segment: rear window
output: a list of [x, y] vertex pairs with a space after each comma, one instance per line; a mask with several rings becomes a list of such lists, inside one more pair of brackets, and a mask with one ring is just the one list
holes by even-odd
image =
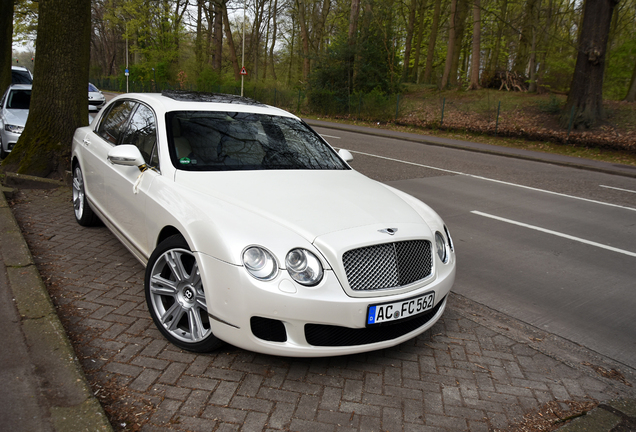
[[199, 111], [180, 111], [166, 113], [171, 159], [177, 169], [192, 171], [267, 170], [296, 169], [320, 169], [341, 170], [350, 169], [337, 155], [333, 149], [303, 122], [293, 118], [250, 113]]
[[32, 84], [32, 80], [31, 76], [29, 72], [24, 70], [12, 70], [12, 84]]
[[6, 108], [11, 109], [21, 109], [28, 110], [30, 105], [31, 94], [31, 90], [12, 90], [8, 97]]

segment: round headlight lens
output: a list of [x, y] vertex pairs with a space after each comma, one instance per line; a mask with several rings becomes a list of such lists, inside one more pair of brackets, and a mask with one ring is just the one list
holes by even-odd
[[321, 280], [323, 276], [323, 268], [318, 258], [311, 252], [304, 249], [297, 248], [292, 250], [287, 254], [286, 261], [286, 265], [289, 275], [297, 282], [306, 286], [310, 286], [318, 284]]
[[436, 242], [436, 248], [438, 256], [442, 262], [446, 263], [448, 258], [446, 244], [446, 242], [443, 236], [440, 232], [436, 232], [435, 236]]
[[272, 279], [276, 276], [278, 269], [277, 263], [272, 254], [265, 249], [257, 246], [250, 246], [243, 253], [243, 257], [242, 257], [245, 267], [252, 276], [258, 279], [264, 280], [268, 280]]

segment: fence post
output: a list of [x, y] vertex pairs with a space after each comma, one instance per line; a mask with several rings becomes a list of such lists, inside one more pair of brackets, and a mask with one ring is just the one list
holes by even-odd
[[495, 137], [497, 136], [498, 130], [498, 124], [500, 112], [500, 107], [501, 103], [499, 100], [498, 107], [497, 116], [496, 120]]
[[360, 94], [359, 97], [358, 114], [358, 121], [360, 118], [361, 113], [362, 99], [362, 94]]
[[397, 97], [396, 108], [395, 117], [395, 121], [397, 121], [397, 120], [399, 109], [400, 94], [398, 94]]
[[568, 128], [568, 133], [566, 139], [566, 143], [569, 139], [569, 137], [571, 130], [575, 109], [575, 105], [573, 105], [571, 110]]
[[300, 113], [300, 103], [301, 95], [301, 91], [299, 88], [298, 96], [297, 113]]
[[444, 116], [445, 102], [445, 98], [444, 96], [443, 100], [441, 116], [440, 126], [444, 125], [443, 124]]

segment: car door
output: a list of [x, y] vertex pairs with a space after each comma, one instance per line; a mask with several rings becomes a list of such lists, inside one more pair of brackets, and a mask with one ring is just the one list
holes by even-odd
[[117, 225], [117, 228], [135, 250], [144, 258], [148, 258], [149, 250], [146, 229], [146, 208], [147, 192], [156, 176], [159, 175], [157, 136], [156, 128], [157, 122], [153, 110], [143, 103], [139, 103], [135, 108], [121, 135], [119, 145], [128, 144], [134, 145], [140, 150], [148, 168], [143, 172], [137, 167], [111, 164], [108, 181], [105, 185], [105, 194], [109, 211]]
[[126, 126], [131, 114], [138, 103], [130, 100], [123, 100], [114, 103], [102, 118], [97, 126], [92, 132], [81, 138], [82, 152], [81, 168], [84, 176], [86, 193], [93, 206], [110, 222], [113, 218], [113, 213], [108, 207], [105, 192], [106, 185], [110, 183], [110, 177], [112, 173], [112, 165], [107, 158], [108, 152], [120, 142], [122, 133]]

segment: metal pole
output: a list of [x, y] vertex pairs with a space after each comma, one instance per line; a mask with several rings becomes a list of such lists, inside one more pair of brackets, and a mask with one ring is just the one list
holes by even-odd
[[[245, 48], [245, 30], [246, 10], [246, 6], [247, 0], [245, 0], [244, 3], [243, 23], [242, 36], [242, 68], [244, 68]], [[241, 75], [241, 97], [243, 97], [244, 93], [244, 75]]]
[[443, 102], [441, 116], [440, 126], [443, 125], [444, 114], [445, 102], [445, 96], [443, 99]]
[[127, 70], [126, 77], [126, 93], [130, 92], [129, 91], [129, 81], [128, 72], [129, 68], [128, 61], [128, 40], [127, 25], [127, 21], [126, 23], [126, 72]]
[[497, 114], [496, 123], [495, 133], [495, 137], [497, 136], [498, 128], [498, 123], [500, 112], [500, 108], [501, 102], [499, 101]]

